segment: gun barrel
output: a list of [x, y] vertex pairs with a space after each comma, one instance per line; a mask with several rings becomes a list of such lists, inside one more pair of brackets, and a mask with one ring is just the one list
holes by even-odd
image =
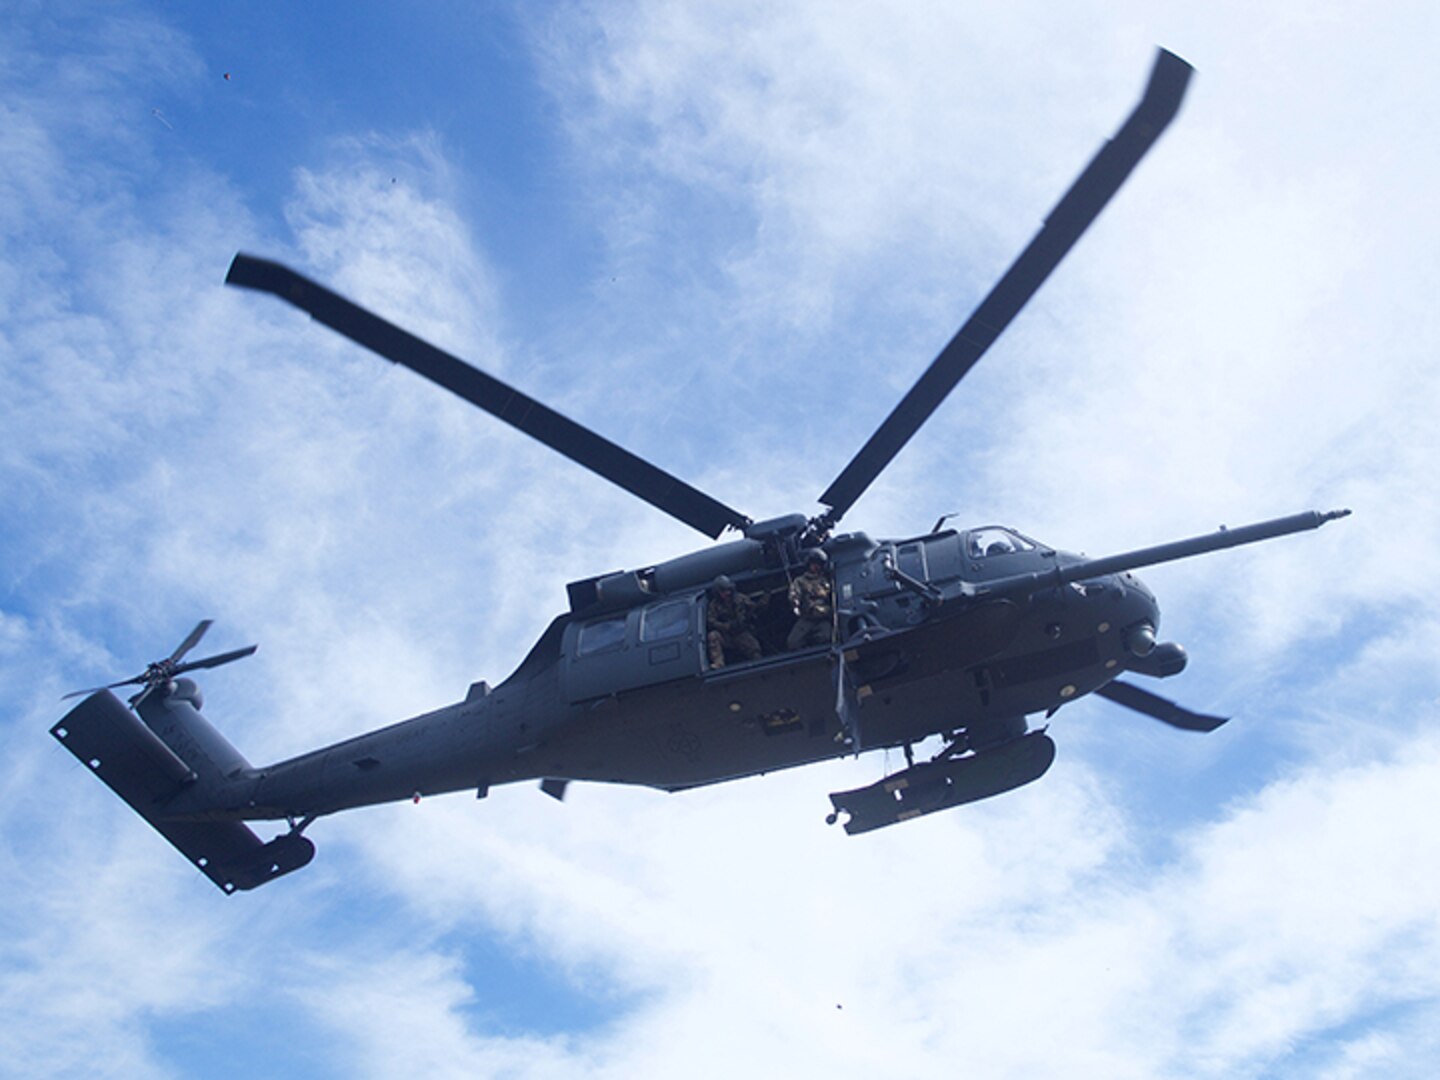
[[1013, 595], [1035, 592], [1045, 588], [1064, 585], [1220, 550], [1275, 538], [1317, 528], [1329, 521], [1348, 516], [1352, 511], [1342, 509], [1326, 512], [1310, 511], [1231, 529], [1224, 528], [1212, 533], [1101, 558], [1087, 560], [1067, 566], [998, 582], [986, 592], [992, 594]]

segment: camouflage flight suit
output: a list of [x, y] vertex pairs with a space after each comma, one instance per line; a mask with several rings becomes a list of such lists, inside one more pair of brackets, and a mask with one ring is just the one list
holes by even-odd
[[710, 591], [707, 607], [707, 644], [711, 668], [725, 667], [727, 649], [748, 661], [761, 658], [762, 647], [751, 629], [755, 604], [750, 598], [736, 592], [727, 594]]
[[799, 617], [787, 637], [787, 649], [793, 651], [810, 645], [829, 644], [833, 638], [833, 603], [832, 586], [827, 574], [813, 565], [790, 583], [789, 596], [792, 608]]

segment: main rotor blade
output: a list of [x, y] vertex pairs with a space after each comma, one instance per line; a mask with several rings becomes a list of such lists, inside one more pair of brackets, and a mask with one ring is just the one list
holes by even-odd
[[328, 326], [387, 359], [411, 369], [713, 539], [727, 527], [742, 529], [751, 519], [639, 457], [458, 358], [413, 335], [279, 263], [237, 253], [225, 282], [275, 294]]
[[1199, 732], [1210, 732], [1227, 722], [1229, 718], [1195, 713], [1170, 700], [1128, 683], [1113, 681], [1095, 692], [1102, 697], [1180, 729]]
[[1044, 226], [896, 408], [819, 499], [831, 509], [826, 516], [831, 523], [838, 521], [903, 447], [1014, 318], [1101, 211], [1176, 114], [1193, 70], [1188, 63], [1162, 48], [1158, 55], [1142, 98], [1113, 139], [1105, 144], [1047, 217]]

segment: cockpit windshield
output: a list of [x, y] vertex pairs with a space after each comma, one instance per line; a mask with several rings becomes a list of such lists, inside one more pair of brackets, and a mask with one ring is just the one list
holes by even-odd
[[1035, 546], [1031, 541], [1004, 527], [992, 526], [971, 530], [967, 535], [967, 550], [970, 557], [976, 559], [1033, 550]]

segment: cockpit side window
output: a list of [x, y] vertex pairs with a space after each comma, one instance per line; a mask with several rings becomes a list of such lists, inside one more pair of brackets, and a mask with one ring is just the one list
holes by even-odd
[[996, 526], [970, 530], [967, 539], [967, 551], [970, 558], [977, 559], [1033, 550], [1034, 544], [1008, 529]]
[[624, 643], [626, 620], [624, 614], [588, 624], [580, 628], [576, 650], [577, 656], [585, 656], [618, 648]]

